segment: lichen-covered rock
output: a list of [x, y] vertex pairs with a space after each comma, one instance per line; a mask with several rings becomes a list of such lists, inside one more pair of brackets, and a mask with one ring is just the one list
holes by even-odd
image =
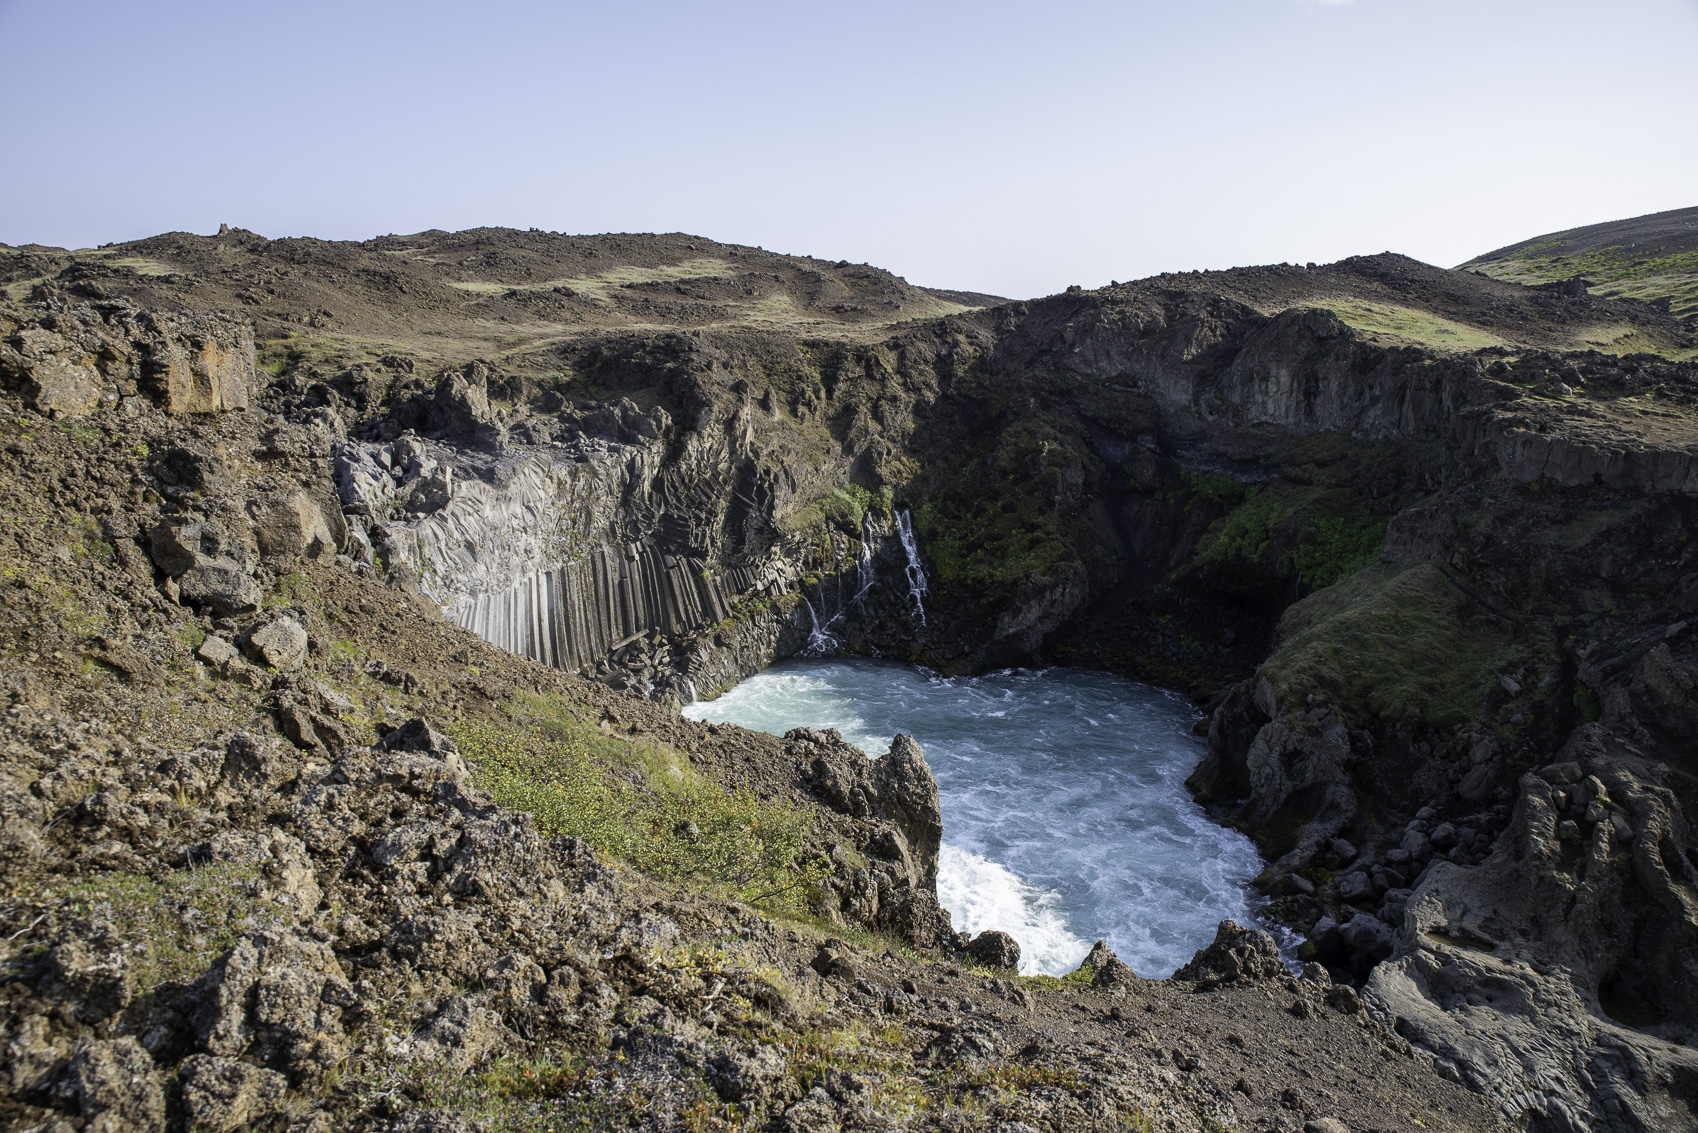
[[782, 1083], [785, 1078], [787, 1066], [783, 1053], [775, 1046], [758, 1044], [747, 1052], [726, 1052], [715, 1056], [709, 1065], [709, 1077], [717, 1092], [727, 1101], [740, 1102], [760, 1099]]
[[134, 1037], [126, 1036], [111, 1040], [90, 1042], [82, 1047], [71, 1061], [56, 1092], [73, 1105], [84, 1121], [83, 1133], [159, 1133], [165, 1129], [165, 1098], [156, 1068], [149, 1054]]
[[209, 1133], [225, 1133], [249, 1127], [274, 1113], [283, 1099], [287, 1086], [287, 1079], [280, 1073], [229, 1058], [210, 1055], [195, 1055], [182, 1061], [177, 1072], [182, 1091], [183, 1106], [190, 1129]]
[[15, 1095], [25, 1097], [46, 1091], [60, 1075], [71, 1055], [71, 1045], [64, 1037], [56, 1036], [50, 1022], [42, 1015], [29, 1015], [22, 1020], [6, 1044], [7, 1084]]
[[486, 1007], [467, 998], [457, 996], [451, 998], [426, 1021], [405, 1052], [407, 1058], [416, 1061], [438, 1062], [455, 1071], [465, 1071], [476, 1065], [491, 1051], [505, 1044], [508, 1037], [500, 1016]]
[[136, 975], [131, 962], [131, 946], [109, 922], [75, 924], [70, 936], [55, 946], [49, 955], [49, 973], [41, 989], [47, 994], [73, 1003], [76, 1017], [86, 1022], [98, 1022], [119, 1013], [131, 1002], [136, 990]]
[[355, 1004], [355, 996], [328, 945], [305, 930], [267, 931], [249, 933], [218, 961], [197, 986], [196, 996], [200, 1005], [192, 1020], [199, 1046], [208, 1053], [228, 1057], [249, 1055], [264, 1065], [285, 1072], [294, 1083], [315, 1082], [346, 1053], [346, 1038], [342, 1027], [343, 1009]]
[[924, 1059], [940, 1066], [964, 1065], [970, 1067], [981, 1067], [992, 1063], [1000, 1056], [995, 1038], [985, 1026], [967, 1022], [941, 1030], [924, 1051]]
[[306, 630], [293, 617], [281, 616], [252, 633], [249, 640], [254, 651], [265, 664], [281, 671], [290, 671], [300, 667], [306, 659], [309, 640]]

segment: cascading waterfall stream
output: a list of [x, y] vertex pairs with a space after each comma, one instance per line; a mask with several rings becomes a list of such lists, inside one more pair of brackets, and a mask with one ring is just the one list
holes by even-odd
[[836, 652], [840, 644], [836, 637], [829, 630], [830, 625], [842, 616], [841, 612], [822, 626], [812, 602], [804, 594], [803, 601], [810, 615], [811, 628], [807, 645], [802, 652], [804, 656], [823, 657]]
[[861, 525], [862, 533], [861, 546], [857, 561], [857, 575], [858, 588], [850, 603], [851, 608], [860, 602], [876, 582], [876, 576], [871, 548], [871, 534], [868, 529], [869, 519], [864, 514]]
[[909, 587], [909, 600], [912, 606], [912, 613], [923, 627], [926, 623], [923, 601], [927, 591], [927, 584], [912, 528], [910, 511], [905, 509], [896, 516], [899, 538], [907, 558], [906, 574]]

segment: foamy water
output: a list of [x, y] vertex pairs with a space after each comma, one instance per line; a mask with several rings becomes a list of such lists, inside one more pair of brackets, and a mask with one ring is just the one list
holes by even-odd
[[1094, 940], [1104, 937], [1140, 975], [1165, 977], [1211, 941], [1219, 919], [1251, 920], [1247, 883], [1262, 867], [1251, 841], [1212, 822], [1188, 795], [1183, 782], [1203, 753], [1203, 743], [1189, 731], [1196, 714], [1183, 697], [1107, 674], [1064, 669], [1008, 671], [976, 678], [940, 678], [900, 664], [837, 659], [781, 662], [713, 701], [687, 706], [684, 715], [781, 734], [793, 727], [837, 728], [847, 740], [875, 756], [885, 752], [894, 733], [905, 732], [918, 739], [939, 781], [945, 830], [937, 888], [958, 930], [1002, 929], [1021, 943], [1021, 972], [1061, 974], [1076, 967]]

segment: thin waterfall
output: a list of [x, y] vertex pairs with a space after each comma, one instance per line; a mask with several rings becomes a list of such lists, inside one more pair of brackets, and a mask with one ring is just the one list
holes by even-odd
[[831, 654], [837, 650], [839, 643], [835, 636], [829, 632], [830, 621], [822, 627], [815, 608], [804, 594], [803, 600], [810, 614], [811, 629], [807, 646], [803, 649], [803, 654], [809, 656], [822, 656]]
[[851, 608], [860, 602], [876, 581], [871, 544], [871, 534], [868, 529], [870, 517], [864, 514], [862, 522], [862, 537], [860, 550], [857, 561], [857, 589], [850, 601]]
[[897, 515], [898, 534], [907, 558], [906, 575], [909, 586], [909, 600], [912, 605], [912, 613], [923, 627], [926, 623], [923, 603], [928, 588], [912, 528], [910, 512], [905, 509]]

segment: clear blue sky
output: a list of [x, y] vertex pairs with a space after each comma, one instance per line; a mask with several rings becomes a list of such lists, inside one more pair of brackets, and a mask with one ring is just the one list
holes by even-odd
[[1548, 230], [1698, 203], [1698, 0], [1175, 0], [1111, 3], [840, 3], [242, 2], [1, 0], [0, 242], [85, 246], [173, 230], [213, 232], [222, 221], [267, 234], [359, 238], [385, 233], [496, 224], [575, 232], [680, 230], [779, 251], [878, 263], [920, 283], [1024, 296], [1161, 272], [1397, 250], [1442, 265]]

